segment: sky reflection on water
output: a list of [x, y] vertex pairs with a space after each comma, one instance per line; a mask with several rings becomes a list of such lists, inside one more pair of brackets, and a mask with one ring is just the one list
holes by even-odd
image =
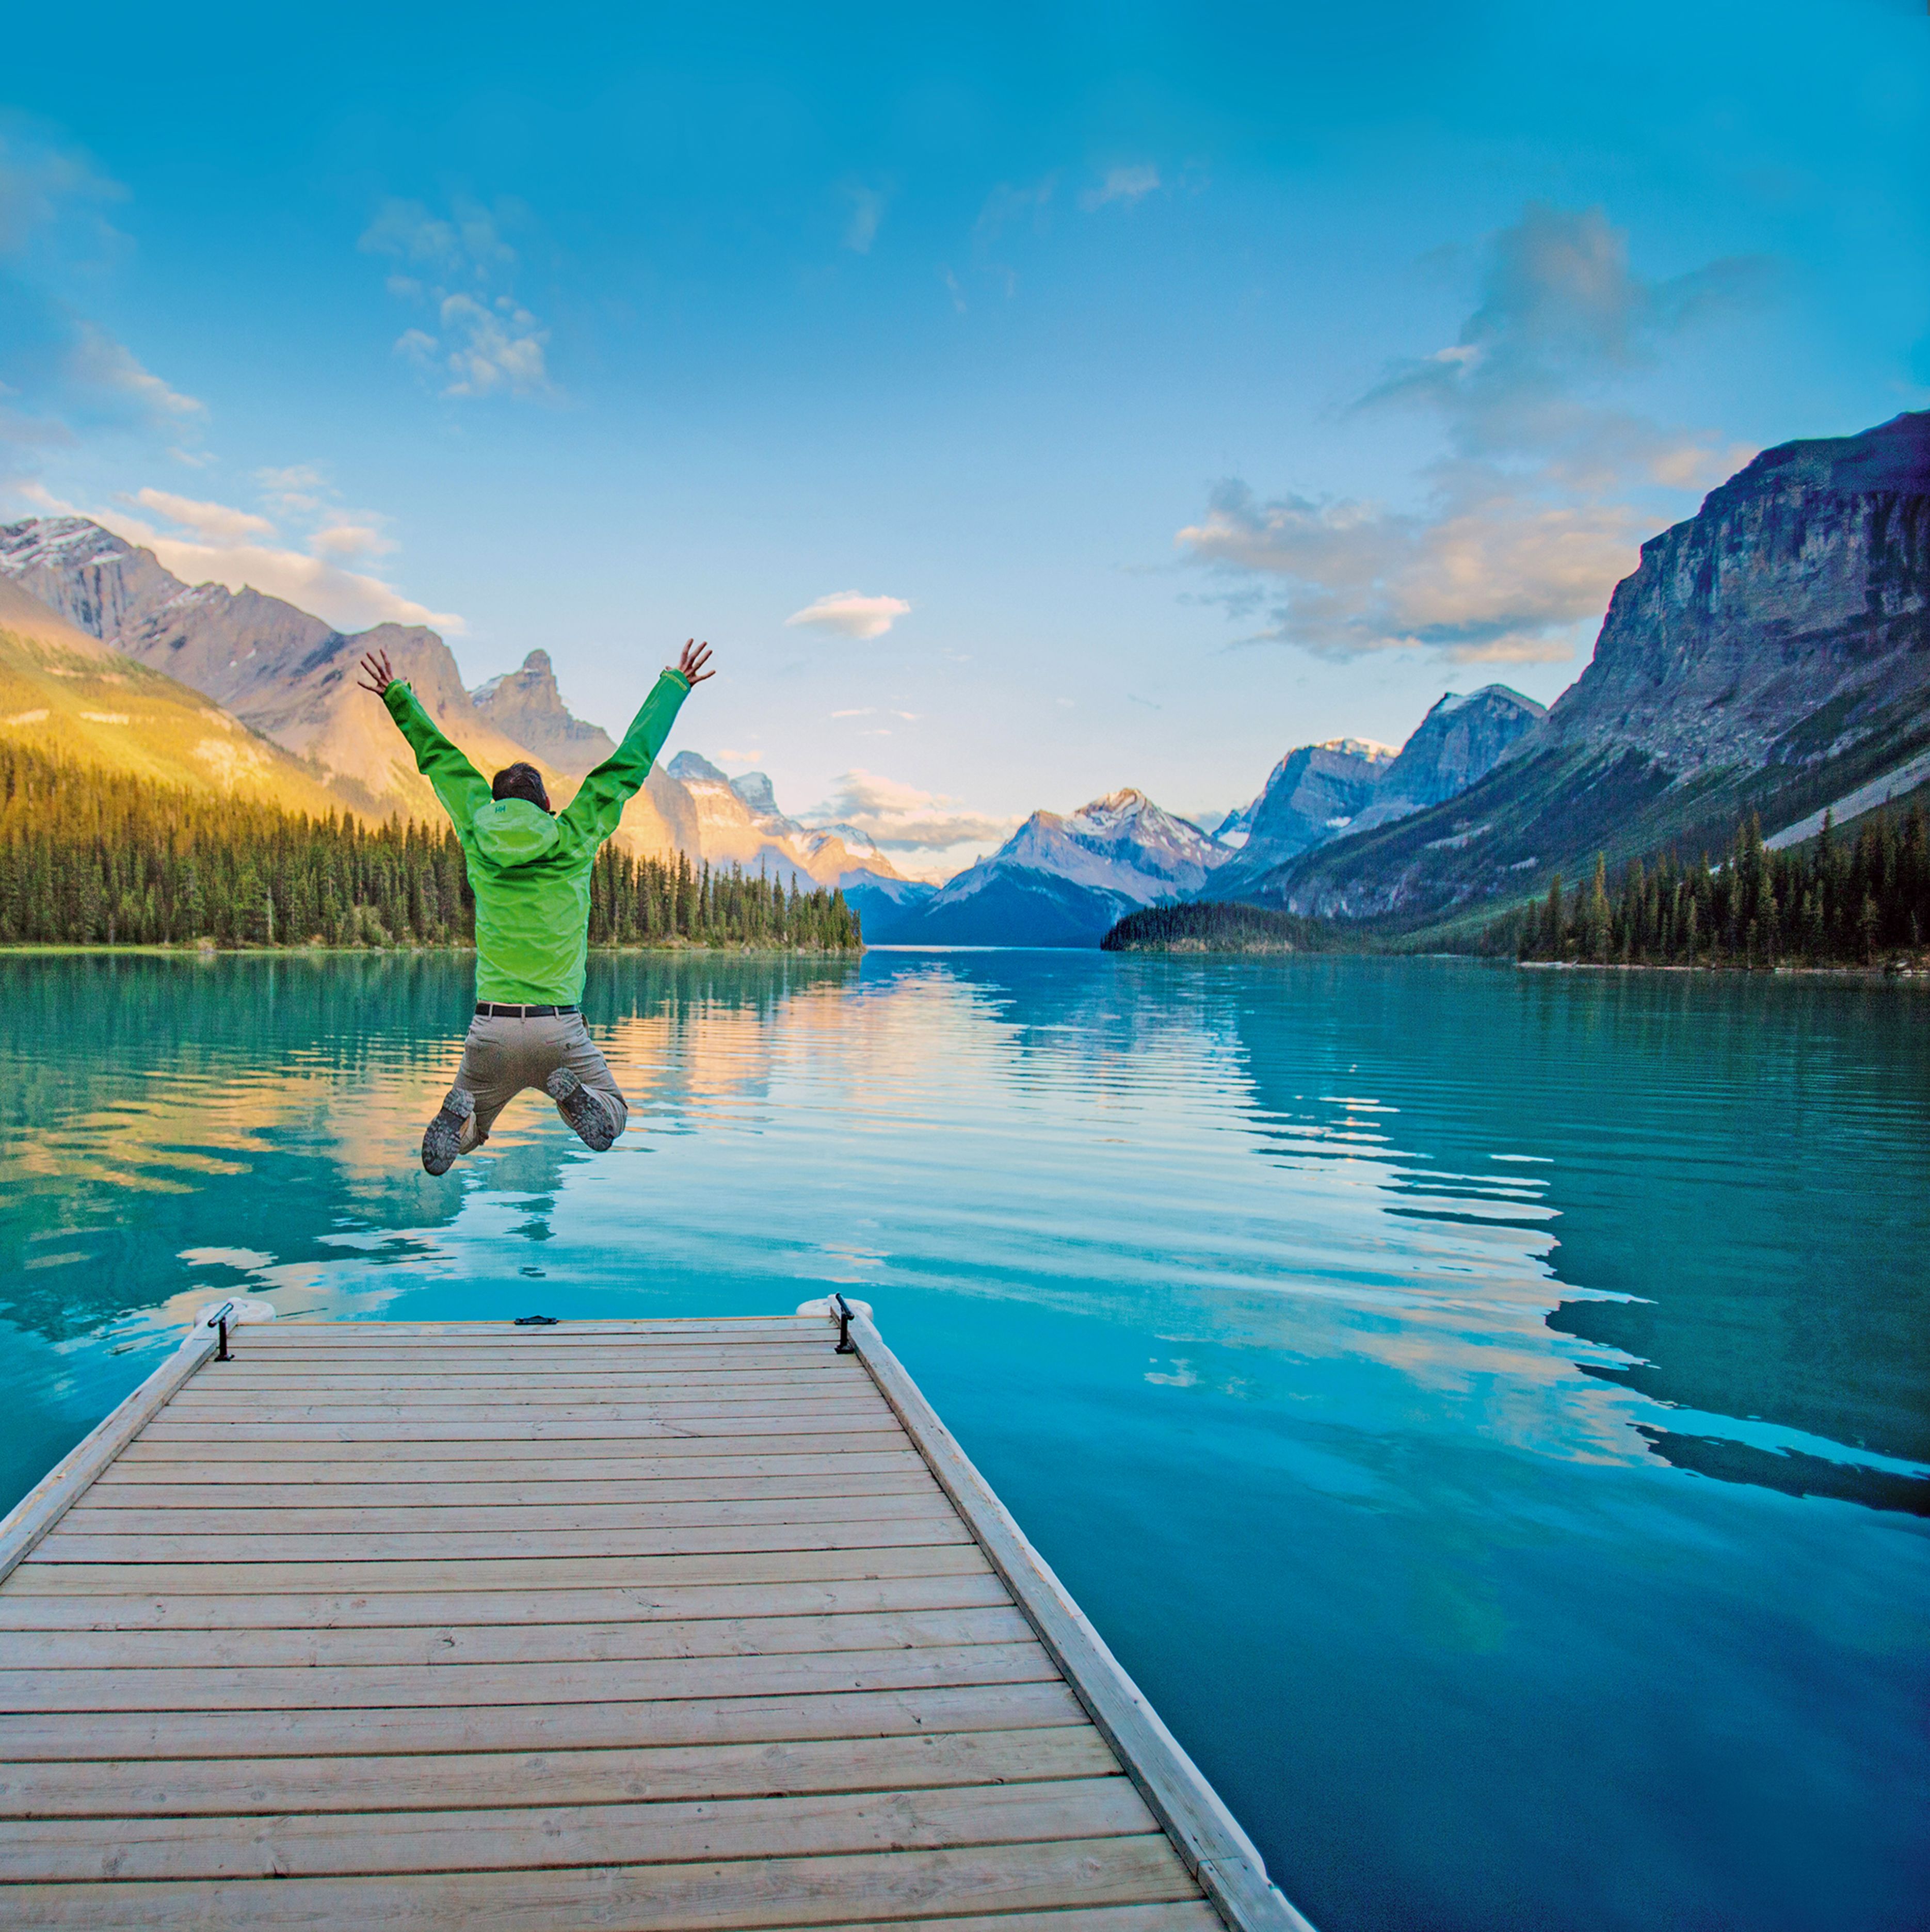
[[1930, 1226], [1930, 996], [1912, 987], [1529, 973], [1440, 962], [1170, 962], [1076, 954], [872, 955], [860, 966], [599, 958], [585, 1007], [632, 1099], [636, 1132], [597, 1160], [527, 1097], [479, 1158], [431, 1180], [413, 1147], [457, 1054], [466, 960], [5, 958], [0, 1140], [7, 1490], [17, 1494], [173, 1344], [195, 1304], [230, 1289], [269, 1293], [287, 1316], [768, 1312], [840, 1285], [872, 1299], [892, 1342], [1321, 1927], [1920, 1924], [1930, 1768], [1919, 1716], [1930, 1676], [1930, 1336], [1923, 1254]]

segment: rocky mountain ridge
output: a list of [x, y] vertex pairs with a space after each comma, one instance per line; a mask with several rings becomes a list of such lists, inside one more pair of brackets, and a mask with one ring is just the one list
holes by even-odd
[[499, 675], [471, 691], [469, 696], [478, 715], [512, 740], [526, 746], [558, 770], [579, 779], [616, 752], [617, 744], [602, 728], [575, 718], [563, 703], [548, 652], [539, 648], [530, 651], [518, 670]]
[[[380, 819], [397, 812], [434, 822], [441, 810], [386, 715], [357, 686], [356, 669], [365, 650], [385, 650], [440, 727], [486, 772], [521, 760], [543, 769], [560, 802], [596, 760], [585, 755], [608, 736], [574, 719], [563, 706], [545, 654], [472, 699], [446, 642], [428, 628], [386, 625], [347, 634], [283, 601], [251, 590], [182, 584], [149, 553], [83, 518], [36, 518], [0, 527], [0, 580], [10, 580], [83, 632], [215, 700], [253, 731], [307, 764], [332, 806]], [[695, 814], [685, 792], [659, 769], [626, 808], [617, 841], [632, 852], [662, 856], [680, 850], [701, 857]], [[508, 731], [498, 720], [511, 717], [568, 754], [563, 761]]]
[[1298, 913], [1421, 926], [1511, 902], [1543, 886], [1550, 874], [1670, 849], [1685, 856], [1725, 848], [1740, 816], [1754, 812], [1769, 836], [1908, 793], [1930, 746], [1930, 411], [1905, 414], [1859, 436], [1793, 442], [1766, 451], [1707, 496], [1698, 513], [1644, 544], [1638, 568], [1617, 586], [1588, 668], [1540, 722], [1509, 746], [1496, 767], [1460, 795], [1391, 825], [1358, 830], [1254, 879], [1253, 897]]
[[1232, 854], [1199, 827], [1167, 813], [1137, 788], [1126, 788], [1091, 802], [1070, 815], [1037, 811], [1000, 848], [932, 892], [905, 896], [894, 906], [859, 902], [869, 936], [884, 943], [943, 945], [1093, 945], [1123, 914], [1154, 901], [1196, 895]]

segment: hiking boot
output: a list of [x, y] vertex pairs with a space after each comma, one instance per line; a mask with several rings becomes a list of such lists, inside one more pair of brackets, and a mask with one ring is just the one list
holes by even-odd
[[474, 1096], [459, 1088], [452, 1088], [446, 1096], [440, 1109], [425, 1130], [421, 1148], [422, 1165], [428, 1174], [438, 1177], [449, 1171], [459, 1152], [462, 1134], [474, 1114]]
[[614, 1144], [617, 1131], [615, 1120], [601, 1096], [586, 1087], [568, 1068], [560, 1068], [549, 1076], [545, 1086], [570, 1126], [593, 1151], [606, 1151]]

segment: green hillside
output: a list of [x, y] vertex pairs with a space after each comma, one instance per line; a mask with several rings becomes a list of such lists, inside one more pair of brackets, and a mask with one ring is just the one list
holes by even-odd
[[307, 764], [252, 731], [198, 692], [69, 626], [7, 579], [0, 577], [0, 746], [13, 746], [215, 798], [244, 800], [320, 818], [353, 808]]

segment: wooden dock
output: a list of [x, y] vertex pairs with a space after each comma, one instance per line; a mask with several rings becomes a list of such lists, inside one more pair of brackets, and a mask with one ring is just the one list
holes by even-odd
[[488, 1932], [863, 1927], [986, 1932], [1307, 1932], [1252, 1847], [865, 1318], [853, 1319], [848, 1354], [821, 1319], [266, 1325], [238, 1330], [229, 1360], [197, 1335], [0, 1522], [0, 1926], [488, 1929]]

